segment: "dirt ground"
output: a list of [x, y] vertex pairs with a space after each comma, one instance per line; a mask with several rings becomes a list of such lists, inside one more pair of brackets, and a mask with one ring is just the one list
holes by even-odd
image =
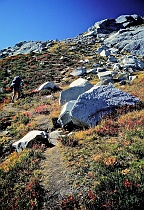
[[43, 203], [42, 210], [48, 210], [57, 209], [57, 207], [61, 199], [68, 195], [72, 193], [73, 189], [72, 190], [72, 185], [70, 182], [70, 175], [71, 171], [67, 168], [62, 158], [61, 150], [59, 146], [58, 145], [52, 148], [48, 148], [45, 152], [44, 155], [45, 159], [42, 161], [41, 166], [42, 171], [41, 172], [42, 175], [41, 180], [41, 184], [45, 191], [44, 201]]

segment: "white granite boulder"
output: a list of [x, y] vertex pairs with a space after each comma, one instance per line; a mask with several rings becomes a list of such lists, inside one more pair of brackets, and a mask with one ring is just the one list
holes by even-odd
[[59, 139], [61, 135], [61, 131], [57, 130], [50, 132], [49, 135], [48, 142], [52, 145], [54, 146], [57, 145]]
[[82, 78], [80, 78], [71, 83], [69, 88], [65, 90], [61, 91], [59, 100], [59, 104], [62, 105], [67, 102], [72, 100], [76, 100], [80, 94], [84, 93], [85, 92], [94, 86], [87, 80]]
[[136, 69], [143, 69], [144, 67], [144, 62], [143, 62], [138, 58], [135, 56], [129, 55], [131, 56], [126, 56], [122, 57], [120, 61], [120, 65], [124, 68], [128, 68], [132, 67]]
[[70, 112], [72, 108], [76, 101], [77, 100], [72, 100], [74, 101], [70, 101], [65, 104], [62, 108], [61, 112], [58, 119], [57, 123], [63, 128], [71, 122], [72, 122], [71, 115], [70, 117]]
[[12, 144], [12, 148], [13, 146], [16, 150], [18, 152], [22, 151], [23, 149], [29, 146], [29, 144], [33, 142], [34, 141], [44, 141], [44, 143], [49, 141], [47, 141], [48, 138], [48, 134], [44, 131], [34, 130], [32, 131], [31, 131], [24, 136], [24, 137]]
[[69, 73], [73, 76], [81, 76], [86, 73], [86, 72], [85, 68], [78, 68], [75, 70], [71, 73]]
[[111, 71], [108, 71], [104, 72], [100, 72], [97, 74], [99, 78], [101, 81], [108, 80], [112, 80], [113, 76], [112, 78], [112, 73], [114, 72]]
[[104, 57], [108, 57], [110, 55], [110, 51], [108, 50], [102, 50], [100, 54], [100, 55]]
[[77, 125], [86, 125], [90, 127], [95, 126], [100, 119], [106, 114], [111, 112], [114, 108], [125, 105], [135, 105], [138, 101], [139, 103], [139, 99], [127, 93], [120, 90], [112, 85], [106, 85], [104, 86], [95, 86], [88, 91], [79, 96], [77, 100], [74, 104], [70, 112], [70, 116], [71, 116], [73, 122], [77, 123]]
[[58, 85], [57, 85], [53, 82], [46, 82], [44, 83], [37, 88], [37, 91], [40, 91], [46, 89], [53, 89], [51, 90], [55, 89], [59, 89]]

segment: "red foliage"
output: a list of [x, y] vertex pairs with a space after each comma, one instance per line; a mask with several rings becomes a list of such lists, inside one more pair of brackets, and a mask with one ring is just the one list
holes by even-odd
[[40, 114], [46, 114], [48, 112], [47, 107], [47, 105], [40, 105], [36, 107], [34, 112]]
[[31, 69], [34, 69], [38, 67], [36, 65], [32, 65], [28, 67]]
[[97, 133], [102, 136], [108, 135], [113, 136], [117, 136], [118, 134], [119, 127], [117, 122], [116, 122], [111, 119], [105, 119], [104, 125], [101, 127], [101, 126], [96, 128]]
[[31, 113], [27, 111], [25, 112], [25, 116], [30, 117], [32, 117], [32, 113]]
[[132, 182], [129, 182], [129, 180], [127, 178], [124, 183], [124, 185], [126, 188], [130, 188], [132, 186]]
[[90, 199], [92, 201], [94, 201], [97, 197], [98, 196], [94, 193], [93, 193], [91, 189], [88, 191], [87, 198]]

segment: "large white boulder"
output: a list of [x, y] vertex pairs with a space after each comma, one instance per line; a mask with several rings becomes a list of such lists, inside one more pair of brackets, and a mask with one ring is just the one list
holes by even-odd
[[37, 88], [38, 92], [39, 91], [46, 89], [53, 89], [58, 88], [59, 89], [58, 85], [57, 85], [53, 82], [46, 82], [44, 83]]
[[48, 136], [48, 134], [44, 131], [35, 130], [31, 131], [24, 136], [24, 137], [12, 144], [12, 148], [13, 147], [15, 148], [17, 152], [20, 152], [21, 151], [29, 145], [31, 141], [36, 140], [41, 140], [45, 142], [47, 140]]
[[77, 123], [77, 125], [86, 125], [90, 127], [95, 126], [100, 119], [106, 114], [111, 112], [115, 107], [117, 107], [125, 105], [132, 105], [136, 104], [139, 100], [139, 99], [127, 93], [120, 90], [112, 85], [106, 85], [102, 86], [95, 86], [86, 92], [79, 96], [77, 100], [74, 104], [70, 112], [70, 116], [71, 116], [73, 122]]
[[62, 128], [69, 124], [71, 121], [72, 123], [71, 115], [70, 117], [70, 112], [72, 108], [76, 101], [77, 100], [72, 100], [74, 101], [70, 101], [68, 102], [63, 106], [57, 122], [59, 123]]
[[70, 84], [70, 88], [69, 88], [65, 90], [61, 91], [59, 100], [59, 104], [62, 105], [67, 102], [72, 100], [76, 100], [80, 94], [81, 94], [85, 92], [94, 86], [87, 80], [82, 78], [80, 78], [76, 80]]

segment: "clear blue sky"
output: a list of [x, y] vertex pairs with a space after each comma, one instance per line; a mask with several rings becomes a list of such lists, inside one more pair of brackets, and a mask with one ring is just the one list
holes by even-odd
[[0, 49], [3, 49], [7, 47], [13, 47], [17, 43], [21, 41], [27, 41], [31, 40], [36, 41], [41, 41], [54, 40], [57, 38], [61, 40], [74, 37], [83, 32], [84, 32], [96, 22], [108, 18], [116, 18], [121, 15], [125, 14], [127, 15], [132, 14], [136, 14], [144, 16], [144, 0], [0, 0]]

